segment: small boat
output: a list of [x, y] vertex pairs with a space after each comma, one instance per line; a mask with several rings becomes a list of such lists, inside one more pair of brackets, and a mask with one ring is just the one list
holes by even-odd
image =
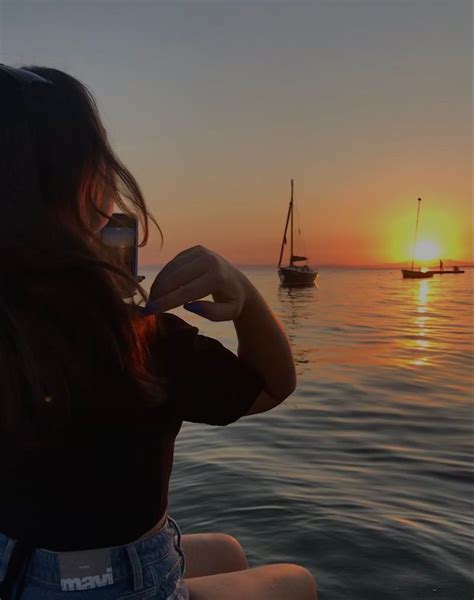
[[422, 269], [414, 270], [414, 264], [415, 252], [416, 248], [417, 236], [419, 217], [421, 198], [418, 198], [418, 203], [416, 223], [412, 262], [411, 265], [411, 269], [402, 269], [402, 277], [405, 279], [423, 279], [432, 278], [434, 273], [426, 269]]
[[433, 277], [434, 272], [432, 271], [424, 271], [420, 270], [418, 271], [411, 269], [402, 269], [402, 272], [403, 278], [414, 279], [424, 279]]
[[[293, 197], [294, 191], [294, 181], [292, 178], [291, 183], [291, 196], [281, 248], [278, 266], [278, 273], [281, 285], [288, 287], [293, 287], [314, 286], [314, 282], [319, 273], [307, 265], [300, 266], [295, 264], [296, 262], [307, 261], [307, 257], [294, 254], [293, 241], [293, 237], [294, 222], [293, 217], [294, 201]], [[284, 251], [284, 247], [287, 242], [286, 236], [290, 220], [291, 220], [290, 229], [290, 260], [288, 266], [281, 266]]]

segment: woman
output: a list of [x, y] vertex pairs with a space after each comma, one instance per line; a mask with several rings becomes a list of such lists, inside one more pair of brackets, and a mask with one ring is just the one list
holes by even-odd
[[[288, 599], [313, 600], [316, 596], [315, 580], [306, 569], [288, 563], [249, 568], [243, 550], [235, 538], [225, 534], [182, 534], [176, 521], [167, 513], [167, 499], [175, 439], [184, 420], [223, 426], [249, 415], [272, 410], [295, 389], [295, 371], [288, 340], [266, 303], [247, 278], [221, 256], [198, 245], [183, 251], [164, 267], [152, 285], [150, 297], [115, 260], [100, 239], [100, 231], [116, 207], [139, 217], [147, 244], [149, 220], [160, 227], [148, 212], [138, 184], [111, 149], [90, 90], [67, 73], [44, 67], [0, 67], [0, 72], [0, 168], [2, 224], [0, 239], [0, 460], [2, 483], [0, 498], [0, 597], [26, 600], [68, 598], [74, 590], [74, 598], [183, 600]], [[233, 320], [239, 342], [238, 356], [167, 310], [182, 305], [213, 321]], [[130, 301], [130, 288], [142, 296], [146, 309]], [[214, 302], [192, 302], [211, 294]]]

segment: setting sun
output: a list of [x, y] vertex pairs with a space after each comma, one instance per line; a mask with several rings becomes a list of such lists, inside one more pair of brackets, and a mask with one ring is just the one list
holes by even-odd
[[435, 242], [428, 240], [422, 240], [417, 243], [415, 254], [415, 258], [419, 260], [431, 260], [436, 259], [440, 257], [440, 249], [439, 245]]
[[[470, 225], [472, 219], [470, 214], [461, 214], [461, 211], [449, 211], [447, 207], [448, 201], [444, 198], [435, 198], [423, 205], [418, 228], [418, 239], [415, 252], [415, 262], [420, 266], [432, 266], [433, 261], [458, 261], [469, 260], [472, 243], [472, 229]], [[394, 202], [392, 207], [383, 216], [383, 221], [389, 224], [387, 230], [381, 226], [378, 233], [380, 241], [380, 253], [383, 261], [411, 263], [413, 256], [413, 247], [415, 235], [415, 224], [416, 214], [412, 206], [408, 208], [408, 202], [403, 203], [403, 213], [400, 209], [402, 202]]]

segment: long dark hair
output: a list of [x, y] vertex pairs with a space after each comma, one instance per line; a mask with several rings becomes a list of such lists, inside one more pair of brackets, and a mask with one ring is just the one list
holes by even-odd
[[72, 417], [73, 399], [80, 398], [99, 416], [103, 399], [97, 395], [119, 378], [122, 389], [125, 381], [132, 402], [137, 406], [162, 405], [166, 399], [163, 377], [156, 359], [152, 360], [148, 351], [151, 336], [156, 335], [157, 319], [139, 317], [135, 302], [124, 302], [125, 290], [134, 290], [144, 302], [147, 293], [114, 260], [87, 219], [95, 211], [106, 217], [99, 207], [101, 193], [113, 199], [122, 212], [135, 215], [139, 219], [143, 236], [140, 247], [147, 243], [151, 220], [163, 236], [158, 224], [148, 210], [137, 182], [111, 149], [93, 96], [85, 85], [70, 75], [52, 68], [29, 66], [23, 68], [49, 80], [54, 85], [31, 85], [26, 95], [15, 82], [0, 72], [0, 438], [30, 448], [49, 439]]

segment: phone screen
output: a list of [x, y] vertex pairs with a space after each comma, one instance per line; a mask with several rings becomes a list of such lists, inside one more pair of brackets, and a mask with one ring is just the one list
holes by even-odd
[[101, 231], [101, 239], [104, 244], [113, 248], [115, 253], [117, 262], [137, 280], [137, 266], [138, 229], [138, 223], [135, 217], [126, 215], [122, 213], [113, 213], [108, 223]]

